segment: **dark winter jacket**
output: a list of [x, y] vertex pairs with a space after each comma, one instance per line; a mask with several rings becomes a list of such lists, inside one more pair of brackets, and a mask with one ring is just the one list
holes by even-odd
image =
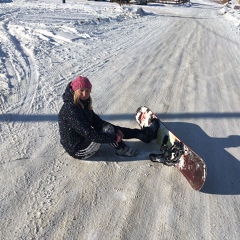
[[89, 110], [88, 105], [90, 100], [82, 101], [84, 109], [80, 106], [74, 105], [73, 100], [73, 95], [74, 93], [69, 83], [63, 95], [63, 99], [64, 103], [59, 113], [58, 119], [59, 125], [60, 137], [60, 141], [65, 150], [69, 153], [72, 157], [76, 151], [76, 146], [80, 147], [86, 137], [88, 139], [92, 142], [101, 143], [111, 143], [116, 141], [116, 136], [103, 133], [101, 131], [103, 123], [107, 123], [101, 119], [93, 110]]

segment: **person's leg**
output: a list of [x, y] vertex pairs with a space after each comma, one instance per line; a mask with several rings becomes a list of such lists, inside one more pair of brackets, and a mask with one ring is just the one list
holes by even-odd
[[123, 134], [124, 135], [124, 139], [128, 139], [137, 138], [138, 140], [138, 136], [142, 133], [142, 130], [134, 128], [134, 129], [122, 127], [118, 126], [118, 127]]
[[130, 139], [135, 138], [140, 140], [146, 143], [150, 143], [153, 140], [157, 138], [157, 134], [159, 127], [159, 121], [154, 121], [149, 127], [145, 127], [142, 129], [133, 129], [121, 127], [118, 127], [122, 132], [124, 136], [124, 139]]
[[95, 154], [99, 149], [101, 144], [99, 143], [91, 142], [90, 140], [86, 139], [85, 139], [83, 143], [81, 145], [77, 144], [75, 147], [75, 149], [74, 158], [81, 159], [85, 159], [89, 158]]
[[[136, 149], [134, 149], [128, 146], [122, 141], [118, 142], [110, 143], [110, 145], [116, 149], [116, 154], [122, 156], [136, 156], [138, 154], [138, 150]], [[110, 124], [106, 124], [105, 126], [104, 124], [102, 131], [105, 133], [115, 135], [116, 133], [114, 126]], [[130, 138], [134, 138], [135, 134], [134, 132], [130, 133], [129, 131], [128, 135], [128, 139]], [[127, 132], [127, 128], [126, 128], [123, 130]], [[122, 129], [120, 128], [119, 128], [120, 130]], [[133, 129], [128, 129], [131, 130]]]

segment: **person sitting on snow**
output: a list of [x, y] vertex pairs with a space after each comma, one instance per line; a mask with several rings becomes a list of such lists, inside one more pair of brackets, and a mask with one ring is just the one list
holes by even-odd
[[92, 85], [87, 77], [78, 76], [78, 77], [68, 84], [63, 95], [63, 99], [64, 103], [59, 113], [58, 119], [60, 136], [60, 142], [68, 154], [74, 158], [81, 159], [86, 159], [94, 155], [98, 150], [101, 144], [109, 144], [116, 149], [116, 154], [122, 156], [127, 156], [132, 157], [138, 155], [138, 150], [130, 147], [125, 144], [122, 139], [128, 139], [135, 138], [147, 143], [151, 142], [156, 136], [158, 125], [153, 127], [155, 128], [133, 129], [117, 126], [103, 120], [95, 113], [92, 107], [92, 99], [90, 95], [92, 89]]

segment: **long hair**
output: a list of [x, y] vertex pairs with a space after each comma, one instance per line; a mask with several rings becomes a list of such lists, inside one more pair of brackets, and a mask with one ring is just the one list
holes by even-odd
[[[74, 102], [74, 105], [80, 106], [83, 110], [84, 109], [84, 105], [82, 103], [79, 99], [76, 93], [74, 92], [73, 98]], [[91, 110], [92, 110], [92, 99], [90, 95], [89, 100], [88, 109]]]

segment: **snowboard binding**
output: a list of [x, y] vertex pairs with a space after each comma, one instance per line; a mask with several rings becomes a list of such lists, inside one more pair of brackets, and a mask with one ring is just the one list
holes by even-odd
[[175, 141], [173, 145], [169, 148], [168, 148], [166, 144], [163, 144], [160, 149], [161, 153], [159, 154], [155, 154], [153, 153], [149, 155], [150, 160], [154, 162], [158, 162], [168, 166], [172, 166], [176, 165], [179, 161], [184, 152], [183, 146], [182, 142], [178, 141]]

